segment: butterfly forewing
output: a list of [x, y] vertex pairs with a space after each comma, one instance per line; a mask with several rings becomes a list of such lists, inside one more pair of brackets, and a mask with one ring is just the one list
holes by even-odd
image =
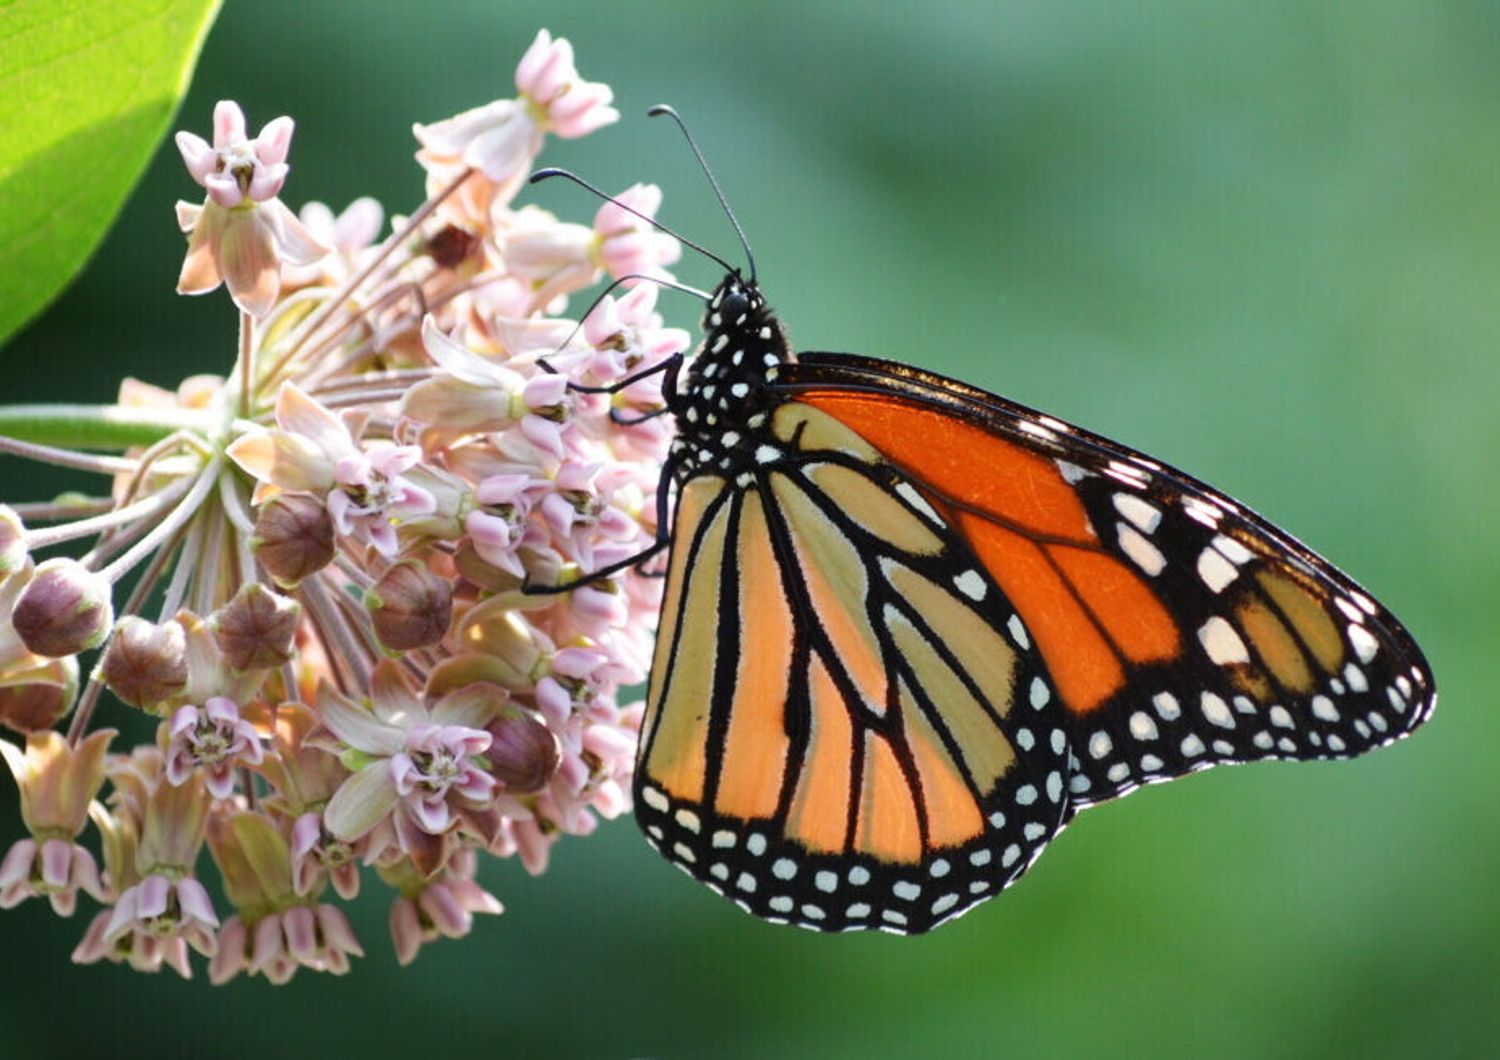
[[1214, 764], [1269, 758], [1341, 758], [1393, 741], [1426, 720], [1434, 701], [1433, 679], [1419, 650], [1400, 625], [1353, 582], [1302, 545], [1195, 479], [1106, 440], [960, 383], [865, 358], [818, 354], [788, 368], [782, 381], [791, 393], [857, 431], [945, 508], [1037, 642], [1068, 719], [1076, 763], [1068, 787], [1079, 807]]

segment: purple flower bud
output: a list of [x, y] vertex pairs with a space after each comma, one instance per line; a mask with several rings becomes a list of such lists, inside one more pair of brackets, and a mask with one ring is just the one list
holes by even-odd
[[561, 755], [557, 737], [534, 713], [509, 705], [485, 730], [491, 735], [491, 743], [484, 756], [490, 763], [489, 772], [500, 782], [507, 793], [515, 795], [533, 793], [545, 787], [559, 768]]
[[291, 659], [301, 606], [258, 583], [245, 584], [230, 602], [213, 615], [211, 625], [215, 641], [230, 666], [236, 670], [267, 669], [281, 665]]
[[134, 616], [128, 616], [118, 624], [101, 664], [101, 673], [109, 688], [124, 702], [132, 706], [149, 709], [181, 693], [186, 686], [188, 675], [186, 640], [183, 628], [175, 622], [158, 625]]
[[18, 601], [12, 616], [12, 625], [29, 650], [39, 655], [57, 658], [72, 655], [97, 646], [107, 634], [113, 623], [110, 582], [71, 559], [53, 559], [40, 565]]
[[367, 593], [365, 599], [375, 631], [382, 645], [391, 651], [405, 651], [436, 644], [445, 636], [451, 623], [453, 610], [451, 584], [415, 562], [407, 561], [392, 566]]
[[20, 733], [39, 733], [50, 729], [72, 710], [78, 687], [78, 667], [76, 659], [69, 657], [47, 661], [45, 666], [29, 672], [25, 682], [0, 685], [0, 724]]
[[334, 529], [326, 506], [319, 498], [306, 494], [280, 494], [265, 503], [260, 509], [251, 543], [258, 561], [282, 586], [291, 586], [326, 566], [334, 556]]
[[24, 535], [24, 525], [18, 515], [9, 507], [0, 504], [0, 581], [24, 565], [27, 552]]

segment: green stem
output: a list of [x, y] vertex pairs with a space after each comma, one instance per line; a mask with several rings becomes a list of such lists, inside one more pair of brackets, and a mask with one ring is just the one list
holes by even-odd
[[210, 436], [220, 428], [223, 417], [217, 412], [182, 409], [135, 408], [111, 405], [35, 404], [0, 406], [0, 435], [38, 444], [76, 448], [114, 450], [151, 444], [176, 431], [185, 429]]

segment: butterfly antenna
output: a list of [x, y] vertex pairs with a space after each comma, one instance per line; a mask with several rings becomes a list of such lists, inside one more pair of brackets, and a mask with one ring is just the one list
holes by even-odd
[[554, 167], [538, 169], [529, 176], [528, 183], [534, 184], [547, 179], [558, 177], [567, 179], [607, 202], [646, 222], [654, 228], [668, 235], [720, 265], [727, 272], [736, 272], [735, 267], [697, 243], [687, 239], [655, 219], [619, 201], [570, 171]]
[[719, 203], [734, 229], [737, 235], [749, 265], [750, 279], [753, 284], [756, 278], [755, 260], [744, 231], [737, 219], [705, 157], [680, 114], [668, 104], [659, 104], [648, 109], [648, 116], [666, 115], [672, 119], [681, 131], [705, 174]]

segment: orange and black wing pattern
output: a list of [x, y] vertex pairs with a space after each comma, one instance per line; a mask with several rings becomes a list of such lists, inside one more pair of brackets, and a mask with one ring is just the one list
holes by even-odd
[[1350, 579], [1297, 541], [1210, 487], [1125, 447], [966, 385], [896, 364], [857, 357], [813, 353], [781, 373], [789, 393], [855, 431], [916, 483], [953, 524], [1034, 639], [1064, 709], [1070, 736], [1069, 799], [1078, 808], [1216, 764], [1266, 759], [1345, 758], [1389, 743], [1423, 723], [1435, 704], [1435, 685], [1423, 654], [1398, 621]]
[[1216, 764], [1275, 758], [1342, 758], [1388, 743], [1418, 726], [1434, 706], [1434, 683], [1421, 653], [1397, 621], [1347, 578], [1297, 542], [1202, 483], [1121, 446], [969, 386], [892, 363], [847, 355], [807, 354], [771, 369], [768, 408], [752, 438], [729, 437], [744, 458], [705, 462], [678, 480], [672, 555], [636, 775], [637, 816], [650, 841], [680, 868], [759, 917], [825, 930], [926, 931], [1015, 881], [1077, 809]]
[[868, 928], [917, 933], [951, 917], [1017, 879], [1066, 819], [1069, 731], [1038, 648], [952, 521], [868, 442], [815, 405], [790, 400], [775, 410], [755, 453], [756, 469], [731, 477], [710, 473], [690, 477], [679, 489], [670, 567], [641, 740], [635, 791], [637, 817], [651, 842], [678, 866], [759, 917], [829, 930]]

